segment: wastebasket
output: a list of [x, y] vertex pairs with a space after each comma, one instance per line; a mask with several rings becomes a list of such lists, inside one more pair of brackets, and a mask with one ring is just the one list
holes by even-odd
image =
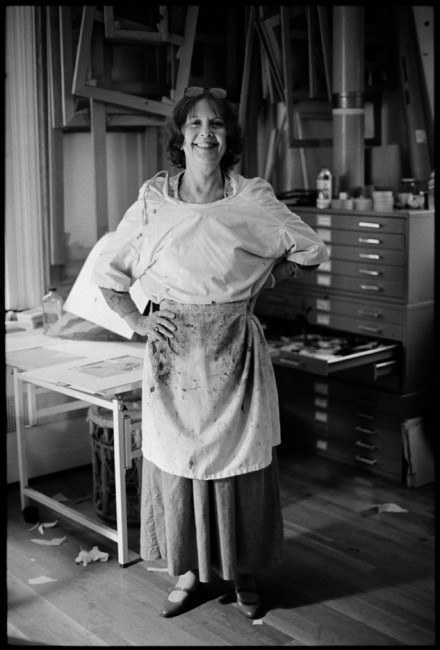
[[[113, 415], [108, 409], [95, 406], [88, 409], [89, 434], [91, 438], [93, 474], [93, 504], [98, 515], [103, 519], [110, 522], [116, 522], [116, 506], [114, 456], [114, 438]], [[131, 468], [126, 470], [127, 523], [132, 526], [140, 523], [140, 497], [141, 485], [142, 457], [133, 459]], [[132, 450], [141, 448], [141, 404], [137, 402], [127, 405], [127, 411], [130, 416], [131, 424], [131, 446]]]

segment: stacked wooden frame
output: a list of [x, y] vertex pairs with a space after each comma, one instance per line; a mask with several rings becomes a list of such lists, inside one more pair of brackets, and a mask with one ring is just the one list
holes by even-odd
[[[64, 257], [62, 130], [90, 128], [92, 136], [95, 173], [97, 240], [108, 231], [106, 156], [106, 131], [108, 126], [119, 127], [138, 127], [161, 126], [173, 107], [173, 98], [181, 96], [189, 82], [199, 7], [190, 5], [186, 9], [186, 15], [183, 35], [170, 33], [168, 27], [168, 10], [166, 6], [160, 7], [161, 19], [155, 31], [130, 21], [120, 21], [114, 16], [113, 7], [105, 6], [103, 12], [92, 6], [83, 6], [78, 42], [75, 53], [72, 24], [72, 8], [68, 6], [48, 6], [46, 15], [49, 125], [48, 132], [49, 221], [51, 256], [51, 265], [63, 264]], [[170, 60], [178, 59], [177, 70], [172, 73], [174, 86], [170, 87], [169, 97], [165, 97], [160, 101], [108, 88], [103, 49], [106, 42], [150, 44], [172, 49]], [[81, 99], [89, 100], [89, 109], [78, 109], [78, 104]]]

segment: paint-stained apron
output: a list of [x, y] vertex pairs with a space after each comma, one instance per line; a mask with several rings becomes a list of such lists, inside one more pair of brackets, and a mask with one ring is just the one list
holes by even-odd
[[270, 465], [272, 458], [272, 447], [280, 443], [280, 431], [277, 389], [270, 355], [261, 325], [250, 309], [248, 301], [220, 304], [182, 304], [166, 300], [159, 307], [175, 312], [176, 337], [166, 342], [147, 342], [143, 378], [143, 437], [142, 447], [144, 456], [165, 472], [190, 478], [205, 479], [223, 478], [257, 470]]

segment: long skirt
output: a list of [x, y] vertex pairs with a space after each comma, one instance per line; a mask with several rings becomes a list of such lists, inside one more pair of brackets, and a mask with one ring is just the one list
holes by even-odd
[[283, 524], [281, 510], [277, 460], [274, 447], [272, 461], [268, 467], [251, 472], [226, 478], [206, 480], [187, 478], [170, 474], [160, 469], [147, 459], [143, 458], [141, 504], [140, 556], [145, 560], [166, 560], [169, 574], [176, 577], [190, 570], [198, 570], [200, 582], [209, 582], [215, 573], [225, 580], [233, 580], [237, 573], [255, 573], [262, 568], [281, 562], [283, 557]]

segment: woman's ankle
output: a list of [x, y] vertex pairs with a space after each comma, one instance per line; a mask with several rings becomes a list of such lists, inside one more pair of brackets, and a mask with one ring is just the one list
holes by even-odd
[[199, 581], [198, 572], [197, 570], [191, 570], [179, 576], [177, 581], [176, 586], [188, 588], [190, 589], [198, 584]]
[[236, 588], [244, 589], [249, 588], [256, 589], [256, 579], [255, 574], [251, 573], [237, 573], [234, 579], [234, 583]]

